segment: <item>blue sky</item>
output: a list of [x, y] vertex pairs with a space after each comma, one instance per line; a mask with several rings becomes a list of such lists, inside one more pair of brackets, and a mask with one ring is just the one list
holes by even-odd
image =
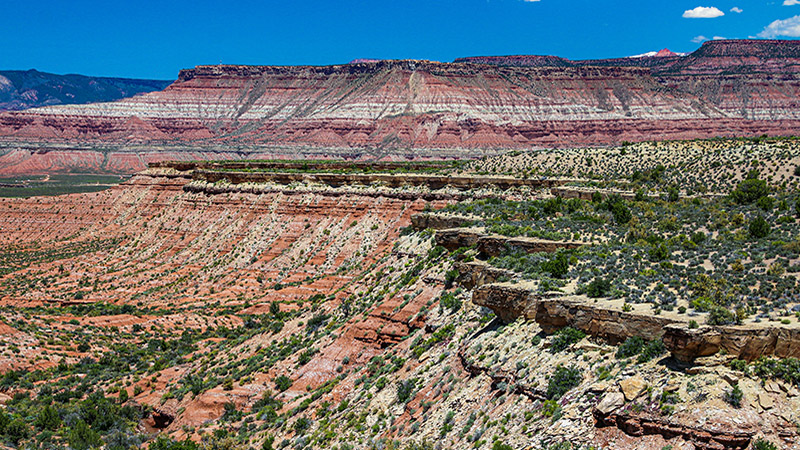
[[131, 77], [174, 79], [179, 69], [202, 64], [307, 64], [320, 65], [346, 62], [354, 58], [408, 58], [450, 61], [456, 57], [473, 55], [550, 54], [576, 59], [626, 56], [664, 48], [682, 52], [694, 51], [702, 39], [763, 37], [792, 38], [800, 37], [800, 0], [759, 1], [755, 0], [659, 0], [619, 1], [585, 0], [338, 0], [230, 1], [225, 3], [203, 0], [179, 1], [0, 0], [0, 69], [36, 69], [49, 72]]

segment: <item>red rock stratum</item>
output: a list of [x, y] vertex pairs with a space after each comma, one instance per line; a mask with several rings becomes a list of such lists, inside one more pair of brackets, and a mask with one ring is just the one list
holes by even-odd
[[114, 102], [85, 105], [56, 106], [0, 114], [0, 174], [70, 170], [130, 172], [144, 168], [147, 162], [169, 159], [212, 159], [273, 157], [420, 158], [470, 157], [520, 147], [599, 145], [629, 141], [753, 135], [792, 135], [800, 128], [800, 83], [798, 79], [800, 44], [793, 41], [712, 41], [686, 57], [634, 58], [575, 62], [555, 57], [504, 57], [468, 58], [454, 64], [412, 60], [367, 62], [332, 66], [201, 66], [181, 71], [177, 81], [164, 90]]

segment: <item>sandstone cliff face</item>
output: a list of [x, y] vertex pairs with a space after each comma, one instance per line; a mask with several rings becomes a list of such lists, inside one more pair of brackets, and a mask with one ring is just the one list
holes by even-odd
[[649, 340], [660, 339], [675, 358], [682, 362], [693, 363], [697, 358], [715, 355], [722, 351], [727, 357], [751, 361], [763, 356], [773, 356], [781, 358], [800, 357], [800, 329], [775, 326], [708, 326], [692, 329], [688, 326], [688, 318], [623, 311], [616, 307], [596, 303], [584, 296], [559, 296], [537, 293], [535, 288], [525, 283], [515, 284], [493, 282], [503, 273], [488, 271], [479, 265], [473, 266], [461, 264], [459, 269], [464, 271], [463, 279], [466, 287], [474, 287], [472, 301], [478, 305], [492, 309], [503, 322], [510, 323], [521, 317], [536, 322], [546, 333], [552, 333], [566, 326], [570, 326], [609, 343], [618, 344], [633, 336], [645, 338]]
[[478, 219], [476, 216], [472, 218], [458, 215], [446, 215], [433, 213], [418, 213], [411, 216], [412, 225], [418, 232], [430, 228], [436, 230], [440, 230], [453, 228], [457, 228], [462, 226], [466, 226]]
[[226, 181], [234, 184], [249, 183], [262, 183], [269, 182], [283, 184], [289, 184], [295, 182], [304, 182], [319, 183], [336, 187], [358, 185], [380, 185], [396, 188], [412, 186], [421, 186], [434, 190], [441, 189], [448, 186], [460, 190], [466, 190], [487, 187], [493, 187], [503, 189], [526, 186], [531, 187], [546, 187], [560, 185], [566, 183], [568, 179], [523, 179], [500, 176], [445, 176], [421, 174], [352, 174], [318, 173], [269, 172], [255, 173], [250, 172], [212, 171], [206, 171], [201, 170], [193, 172], [193, 178], [212, 183]]
[[[384, 61], [321, 67], [202, 66], [182, 71], [177, 81], [165, 90], [115, 102], [72, 106], [58, 106], [0, 114], [0, 131], [6, 155], [0, 155], [0, 173], [11, 173], [22, 164], [52, 170], [66, 170], [73, 164], [66, 158], [54, 161], [38, 151], [54, 143], [66, 144], [66, 152], [100, 156], [109, 170], [127, 170], [117, 159], [133, 160], [138, 170], [145, 162], [161, 159], [182, 159], [183, 152], [214, 153], [225, 158], [264, 155], [375, 157], [401, 158], [475, 156], [512, 148], [617, 143], [624, 140], [680, 139], [719, 136], [766, 134], [795, 134], [800, 128], [800, 85], [796, 73], [795, 43], [730, 44], [738, 53], [717, 48], [723, 44], [708, 44], [693, 54], [660, 71], [651, 68], [565, 64], [558, 58], [534, 58], [537, 67], [417, 61]], [[51, 162], [51, 167], [30, 160]]]
[[[498, 256], [508, 249], [517, 250], [529, 253], [545, 252], [550, 253], [563, 249], [575, 249], [581, 247], [585, 243], [574, 241], [556, 241], [525, 237], [510, 237], [492, 234], [486, 234], [484, 229], [479, 227], [461, 228], [441, 229], [436, 233], [435, 238], [437, 244], [451, 251], [463, 247], [470, 247], [475, 246], [479, 254], [483, 257], [489, 257]], [[420, 224], [424, 223], [421, 219], [417, 219]]]
[[461, 58], [457, 61], [506, 66], [561, 67], [609, 66], [647, 68], [659, 84], [667, 88], [670, 92], [694, 96], [722, 111], [729, 117], [759, 120], [780, 119], [789, 111], [797, 108], [800, 66], [800, 45], [793, 41], [779, 40], [718, 40], [705, 42], [698, 50], [684, 57], [673, 56], [574, 61], [553, 57], [519, 56]]
[[793, 357], [800, 355], [800, 329], [775, 326], [766, 326], [762, 327], [744, 326], [704, 327], [694, 329], [690, 329], [685, 326], [677, 325], [670, 325], [664, 328], [663, 340], [665, 345], [677, 359], [690, 362], [697, 358], [713, 355], [722, 350], [729, 356], [748, 361], [752, 361], [764, 355], [773, 355], [780, 358]]

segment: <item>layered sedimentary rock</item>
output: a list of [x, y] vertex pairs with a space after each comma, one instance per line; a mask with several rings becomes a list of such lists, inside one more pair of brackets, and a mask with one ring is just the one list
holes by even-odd
[[560, 67], [612, 66], [647, 68], [657, 82], [671, 92], [693, 96], [713, 107], [725, 112], [729, 116], [752, 120], [784, 119], [788, 111], [797, 109], [798, 75], [800, 71], [800, 46], [796, 41], [776, 40], [721, 40], [706, 42], [696, 51], [684, 57], [673, 54], [658, 55], [649, 57], [574, 61], [553, 57], [519, 56], [462, 58], [456, 61], [490, 64], [501, 66]]
[[480, 219], [476, 217], [467, 217], [459, 215], [448, 215], [436, 213], [419, 213], [411, 216], [412, 226], [418, 231], [424, 230], [430, 228], [437, 230], [441, 230], [465, 226]]
[[633, 336], [663, 340], [665, 346], [676, 359], [685, 362], [693, 362], [696, 358], [715, 355], [721, 351], [729, 357], [752, 361], [762, 356], [774, 356], [782, 358], [800, 356], [800, 330], [773, 325], [747, 326], [705, 326], [698, 328], [689, 328], [689, 319], [684, 316], [669, 316], [625, 311], [617, 306], [598, 304], [583, 296], [555, 296], [538, 293], [535, 288], [527, 284], [512, 284], [504, 283], [484, 284], [480, 283], [481, 271], [474, 271], [478, 276], [465, 276], [466, 286], [479, 286], [474, 290], [472, 299], [476, 304], [492, 309], [503, 322], [510, 323], [520, 317], [536, 321], [543, 330], [550, 333], [567, 326], [573, 327], [610, 343], [618, 344]]
[[435, 238], [437, 244], [451, 251], [463, 247], [475, 246], [479, 254], [484, 257], [498, 256], [508, 249], [530, 253], [545, 252], [551, 253], [563, 249], [575, 249], [586, 244], [576, 241], [558, 241], [525, 237], [510, 237], [493, 234], [486, 234], [483, 228], [477, 227], [475, 228], [461, 228], [443, 229], [437, 232]]
[[250, 172], [212, 171], [194, 171], [193, 178], [213, 183], [223, 180], [234, 184], [252, 182], [258, 183], [271, 182], [285, 184], [296, 182], [310, 182], [326, 184], [332, 186], [381, 184], [391, 187], [416, 186], [425, 186], [431, 189], [439, 189], [448, 186], [464, 190], [482, 187], [494, 187], [502, 189], [525, 186], [532, 187], [546, 187], [560, 185], [570, 181], [566, 179], [522, 179], [498, 176], [447, 176], [420, 174], [351, 174], [317, 173], [269, 172], [254, 173]]
[[696, 358], [713, 355], [722, 350], [727, 354], [748, 361], [752, 361], [764, 355], [774, 355], [781, 358], [800, 356], [800, 329], [776, 326], [765, 326], [759, 327], [745, 326], [704, 327], [693, 329], [676, 324], [664, 327], [663, 340], [666, 346], [677, 359], [689, 362]]
[[729, 41], [706, 44], [691, 56], [656, 58], [673, 63], [649, 67], [641, 62], [630, 68], [614, 62], [571, 63], [559, 58], [531, 58], [531, 66], [504, 66], [470, 62], [382, 61], [320, 67], [203, 66], [181, 71], [178, 80], [165, 90], [109, 103], [50, 107], [0, 114], [0, 173], [24, 173], [70, 169], [128, 172], [156, 160], [261, 157], [440, 158], [476, 156], [515, 148], [607, 144], [628, 141], [765, 134], [776, 135], [796, 134], [800, 127], [800, 83], [797, 76], [797, 43], [776, 41]]
[[[526, 57], [512, 65], [494, 65], [481, 58], [451, 64], [409, 60], [368, 62], [322, 67], [300, 66], [201, 66], [181, 71], [177, 81], [164, 90], [110, 103], [56, 106], [0, 114], [0, 173], [22, 173], [80, 168], [122, 172], [142, 168], [146, 162], [168, 159], [189, 159], [261, 157], [341, 157], [440, 158], [474, 156], [515, 148], [607, 144], [628, 141], [765, 134], [776, 135], [795, 134], [800, 128], [800, 84], [797, 73], [797, 43], [790, 42], [729, 41], [707, 44], [688, 57], [638, 58], [577, 63], [554, 57]], [[659, 60], [657, 67], [647, 67], [648, 60]]]

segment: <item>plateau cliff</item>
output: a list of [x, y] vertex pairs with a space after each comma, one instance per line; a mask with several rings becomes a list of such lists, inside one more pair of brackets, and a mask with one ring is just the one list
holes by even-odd
[[164, 90], [108, 103], [54, 106], [0, 114], [0, 173], [24, 173], [79, 169], [126, 173], [143, 168], [146, 163], [166, 159], [221, 159], [265, 157], [342, 157], [350, 159], [396, 159], [474, 157], [510, 149], [527, 149], [548, 146], [606, 145], [626, 141], [757, 135], [793, 135], [800, 129], [800, 84], [797, 73], [798, 43], [790, 41], [725, 41], [708, 43], [689, 56], [650, 57], [574, 62], [558, 57], [518, 57], [515, 64], [505, 65], [502, 59], [471, 58], [448, 64], [413, 60], [362, 62], [331, 66], [200, 66], [182, 71], [176, 81]]

